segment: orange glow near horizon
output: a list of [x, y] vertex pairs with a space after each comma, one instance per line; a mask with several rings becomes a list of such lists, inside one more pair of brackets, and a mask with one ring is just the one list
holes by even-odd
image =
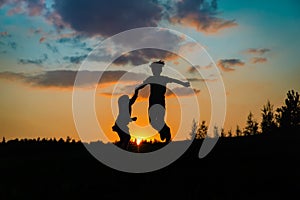
[[[8, 140], [18, 138], [65, 138], [68, 136], [76, 140], [81, 140], [84, 142], [97, 141], [103, 138], [88, 138], [88, 140], [83, 140], [78, 133], [76, 129], [72, 114], [72, 91], [68, 90], [59, 90], [30, 87], [26, 84], [4, 80], [0, 80], [0, 88], [3, 94], [4, 94], [0, 100], [0, 107], [2, 111], [0, 128], [1, 138], [4, 137]], [[233, 132], [238, 124], [242, 128], [245, 123], [247, 115], [250, 109], [254, 114], [255, 118], [259, 120], [260, 112], [260, 106], [265, 104], [265, 99], [254, 99], [247, 96], [243, 88], [247, 87], [251, 94], [262, 91], [257, 89], [257, 85], [250, 84], [243, 87], [236, 87], [229, 88], [230, 94], [228, 97], [228, 110], [224, 127], [226, 131], [232, 128]], [[100, 95], [95, 95], [95, 109], [99, 124], [106, 136], [105, 142], [114, 142], [120, 139], [118, 135], [110, 129], [113, 125], [118, 111], [117, 106], [117, 97], [106, 98]], [[147, 112], [148, 101], [137, 101], [133, 106], [133, 111], [132, 116], [138, 118], [137, 121], [129, 124], [129, 129], [133, 136], [160, 141], [159, 135], [149, 124]], [[181, 120], [181, 111], [178, 106], [177, 98], [166, 98], [166, 105], [167, 110], [166, 117], [166, 122], [171, 128], [172, 139], [178, 131]], [[209, 94], [206, 88], [201, 86], [201, 93], [197, 95], [200, 108], [200, 117], [196, 121], [205, 120], [209, 125], [210, 113], [210, 99]], [[273, 99], [274, 107], [280, 106], [285, 95], [284, 93]], [[191, 125], [185, 126], [184, 130], [188, 132], [191, 130]], [[190, 111], [194, 108], [191, 105], [185, 104]], [[244, 96], [240, 96], [240, 88], [242, 88]], [[192, 122], [193, 118], [184, 120]], [[251, 104], [247, 102], [251, 98]], [[181, 97], [185, 99], [190, 97]]]

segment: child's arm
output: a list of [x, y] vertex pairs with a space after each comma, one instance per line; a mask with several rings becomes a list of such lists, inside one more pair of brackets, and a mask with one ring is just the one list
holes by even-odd
[[[130, 100], [129, 101], [129, 113], [131, 117], [132, 106], [135, 102], [138, 96], [138, 94], [139, 90], [145, 87], [148, 83], [147, 80], [149, 79], [146, 79], [142, 84], [137, 87], [136, 88], [134, 94]], [[135, 121], [137, 119], [135, 118], [131, 118]]]
[[[137, 87], [136, 88], [133, 96], [129, 101], [130, 110], [131, 110], [131, 106], [133, 105], [136, 100], [137, 99], [139, 90], [145, 87], [148, 83], [144, 83], [146, 82], [143, 83]], [[131, 115], [131, 112], [130, 113]]]
[[129, 101], [129, 105], [130, 115], [131, 113], [131, 107], [135, 102], [138, 96], [138, 91], [136, 90], [134, 94], [130, 100]]
[[[138, 96], [138, 91], [136, 90], [134, 94], [130, 100], [129, 101], [129, 114], [131, 117], [132, 110], [132, 106], [135, 102]], [[132, 121], [136, 121], [136, 117], [130, 119], [134, 120]]]

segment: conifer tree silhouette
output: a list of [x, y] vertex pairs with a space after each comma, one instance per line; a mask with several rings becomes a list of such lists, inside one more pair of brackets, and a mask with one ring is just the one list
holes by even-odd
[[207, 134], [208, 128], [206, 124], [206, 121], [202, 121], [200, 125], [199, 126], [198, 131], [197, 129], [196, 139], [198, 139], [205, 138]]
[[276, 119], [280, 127], [280, 128], [287, 129], [293, 128], [300, 127], [300, 108], [299, 93], [294, 91], [295, 90], [288, 91], [287, 96], [287, 97], [285, 100], [285, 105], [284, 105], [280, 108], [277, 109]]
[[276, 126], [275, 116], [273, 108], [273, 106], [270, 102], [269, 99], [266, 104], [266, 106], [265, 104], [261, 110], [262, 118], [262, 120], [260, 125], [261, 127], [262, 133], [270, 133], [275, 130]]
[[244, 131], [244, 135], [246, 136], [258, 134], [258, 123], [253, 119], [253, 115], [252, 112], [250, 112], [247, 118], [246, 126]]

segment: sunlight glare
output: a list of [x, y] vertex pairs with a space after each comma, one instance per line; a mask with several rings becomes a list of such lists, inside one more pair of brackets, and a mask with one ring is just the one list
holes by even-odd
[[139, 146], [142, 140], [141, 138], [136, 138], [136, 144]]

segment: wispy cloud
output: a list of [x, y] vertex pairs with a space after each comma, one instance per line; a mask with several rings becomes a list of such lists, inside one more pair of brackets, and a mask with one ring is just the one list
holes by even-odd
[[45, 44], [47, 48], [47, 49], [51, 51], [53, 53], [58, 53], [59, 52], [56, 46], [49, 44], [51, 43], [47, 43]]
[[10, 4], [12, 9], [8, 10], [7, 15], [11, 16], [12, 15], [16, 14], [25, 13], [29, 15], [30, 16], [38, 16], [42, 14], [42, 12], [45, 8], [45, 4], [44, 0], [4, 0], [0, 1], [0, 9], [3, 5]]
[[227, 20], [217, 17], [218, 12], [217, 11], [217, 0], [212, 0], [209, 4], [209, 2], [205, 0], [201, 1], [187, 0], [177, 1], [176, 0], [174, 12], [171, 15], [169, 19], [170, 22], [176, 24], [180, 24], [184, 26], [189, 26], [194, 28], [198, 31], [208, 33], [215, 33], [220, 31], [220, 30], [237, 26], [236, 20]]
[[212, 62], [211, 64], [204, 66], [197, 65], [193, 66], [189, 66], [187, 69], [187, 72], [190, 73], [196, 73], [198, 70], [209, 69], [212, 67]]
[[219, 61], [218, 59], [217, 65], [222, 71], [226, 72], [230, 72], [235, 70], [235, 67], [240, 67], [245, 65], [245, 62], [244, 62], [239, 59], [220, 59]]
[[8, 46], [13, 49], [16, 50], [18, 45], [16, 44], [18, 43], [14, 42], [11, 41], [7, 43]]
[[252, 58], [249, 59], [249, 62], [252, 64], [266, 63], [269, 60], [267, 59], [265, 54], [266, 54], [272, 50], [268, 48], [249, 48], [245, 50], [244, 53], [251, 55], [252, 55]]
[[18, 4], [16, 5], [7, 12], [7, 15], [10, 16], [17, 14], [20, 14], [24, 12], [24, 10], [21, 4]]
[[[68, 89], [72, 89], [74, 86], [74, 82], [79, 72], [82, 78], [82, 82], [77, 82], [77, 86], [84, 88], [97, 85], [100, 90], [99, 95], [111, 97], [114, 96], [119, 96], [125, 94], [132, 94], [136, 86], [142, 82], [148, 75], [143, 74], [124, 71], [83, 71], [59, 70], [54, 71], [47, 71], [40, 74], [30, 75], [22, 73], [6, 72], [0, 72], [0, 79], [4, 79], [12, 81], [20, 81], [33, 87], [37, 87], [47, 89], [47, 88]], [[167, 88], [166, 95], [167, 97], [186, 96], [191, 96], [199, 93], [200, 90], [192, 88], [180, 87], [176, 87], [171, 90]], [[141, 90], [140, 89], [139, 95], [140, 99], [144, 99], [148, 98], [149, 94], [149, 88], [148, 86]], [[118, 84], [117, 91], [113, 92], [111, 89], [107, 91], [106, 89], [110, 86]], [[98, 78], [101, 74], [101, 78], [100, 80]], [[99, 80], [99, 81], [95, 82], [93, 80]]]
[[181, 87], [177, 87], [171, 90], [169, 88], [166, 93], [166, 94], [168, 97], [185, 96], [192, 96], [196, 94], [200, 93], [200, 90], [191, 88]]
[[[147, 76], [143, 74], [129, 72], [125, 71], [83, 71], [61, 70], [57, 70], [55, 71], [47, 71], [43, 73], [39, 74], [30, 75], [22, 73], [6, 72], [0, 72], [0, 78], [10, 80], [17, 80], [29, 85], [38, 87], [47, 88], [71, 88], [74, 86], [74, 82], [77, 75], [80, 74], [82, 82], [78, 83], [78, 86], [83, 86], [81, 87], [89, 86], [97, 84], [103, 84], [107, 86], [107, 84], [114, 84], [117, 82], [123, 83], [127, 82], [130, 83], [144, 80]], [[94, 80], [98, 80], [101, 75], [101, 79], [97, 82], [94, 82]]]
[[267, 62], [267, 58], [261, 57], [254, 57], [253, 58], [252, 57], [250, 61], [252, 64], [265, 63]]
[[39, 40], [40, 43], [43, 43], [46, 39], [45, 35], [44, 37], [43, 35]]
[[187, 78], [187, 81], [192, 82], [209, 82], [207, 81], [211, 82], [212, 80], [212, 82], [217, 81], [217, 78], [205, 78], [207, 79], [201, 78]]
[[88, 55], [81, 55], [77, 56], [67, 56], [63, 58], [63, 60], [67, 61], [73, 64], [78, 64], [82, 62], [87, 56]]
[[143, 50], [138, 50], [130, 52], [121, 56], [114, 61], [114, 64], [119, 65], [131, 64], [136, 66], [139, 65], [145, 64], [152, 60], [152, 61], [155, 60], [155, 61], [160, 60], [174, 60], [178, 58], [178, 55], [174, 54], [170, 52], [157, 49], [141, 49]]
[[[172, 89], [167, 88], [165, 97], [166, 96], [167, 98], [176, 97], [184, 97], [196, 95], [200, 93], [200, 90], [192, 88], [180, 87], [176, 87]], [[99, 95], [107, 97], [118, 97], [125, 94], [129, 95], [133, 94], [135, 89], [138, 85], [136, 84], [132, 84], [134, 85], [130, 85], [119, 88], [119, 90], [117, 91], [111, 92], [100, 92]], [[150, 94], [150, 88], [151, 87], [147, 86], [146, 87], [139, 91], [138, 98], [139, 101], [143, 101], [148, 99]]]
[[60, 44], [63, 44], [65, 46], [70, 46], [68, 47], [84, 50], [89, 52], [92, 51], [92, 46], [85, 42], [86, 37], [82, 36], [82, 35], [74, 33], [70, 33], [72, 34], [63, 34], [58, 37], [55, 41]]
[[20, 73], [8, 72], [0, 72], [0, 79], [4, 79], [13, 81], [18, 80], [24, 80], [26, 76], [25, 75], [24, 73]]
[[10, 35], [7, 31], [3, 31], [1, 32], [0, 33], [0, 37], [11, 37], [11, 33]]
[[265, 54], [266, 53], [271, 51], [271, 49], [267, 48], [250, 48], [244, 51], [244, 52], [248, 54], [261, 55]]
[[43, 63], [44, 65], [45, 60], [46, 62], [48, 58], [47, 54], [42, 54], [44, 55], [40, 58], [36, 59], [19, 59], [19, 63], [22, 64], [26, 65], [28, 64], [32, 64], [40, 66], [42, 66]]

